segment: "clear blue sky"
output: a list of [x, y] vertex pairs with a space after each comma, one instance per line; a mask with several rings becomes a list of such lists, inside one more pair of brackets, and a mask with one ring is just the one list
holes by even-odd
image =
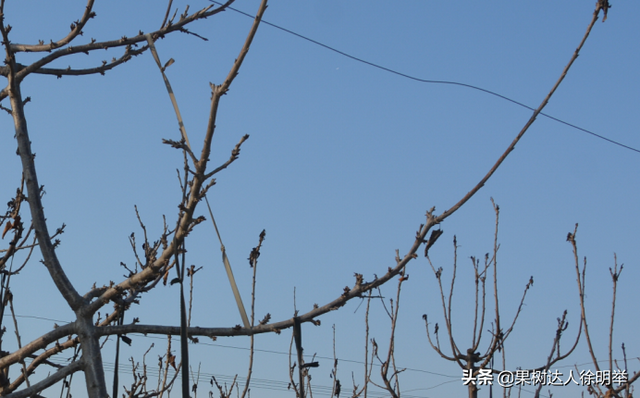
[[[297, 308], [303, 312], [338, 297], [357, 271], [370, 280], [394, 265], [395, 250], [406, 253], [428, 208], [442, 212], [460, 199], [484, 175], [530, 117], [530, 111], [493, 96], [463, 87], [419, 83], [357, 62], [263, 24], [239, 75], [221, 104], [211, 163], [222, 164], [241, 135], [250, 134], [238, 161], [221, 174], [208, 195], [246, 305], [250, 302], [250, 271], [246, 258], [263, 228], [267, 233], [259, 263], [257, 318], [269, 312], [275, 321], [292, 317], [295, 286]], [[525, 285], [531, 275], [536, 280], [507, 348], [507, 368], [542, 366], [550, 349], [558, 317], [567, 308], [570, 322], [564, 348], [575, 335], [580, 316], [573, 258], [566, 236], [578, 222], [579, 255], [588, 257], [587, 298], [589, 321], [601, 360], [606, 355], [614, 252], [625, 267], [619, 284], [614, 349], [618, 358], [624, 341], [629, 359], [640, 356], [636, 311], [639, 249], [638, 174], [640, 155], [541, 116], [486, 186], [442, 227], [444, 234], [430, 252], [435, 266], [444, 268], [444, 281], [451, 277], [453, 234], [458, 236], [458, 274], [454, 312], [455, 337], [465, 350], [471, 335], [469, 316], [473, 285], [469, 256], [482, 257], [493, 248], [494, 217], [490, 196], [501, 206], [499, 284], [503, 322], [512, 318]], [[131, 231], [142, 237], [133, 209], [136, 204], [153, 240], [161, 231], [163, 213], [174, 224], [180, 195], [175, 169], [182, 167], [182, 154], [161, 143], [161, 138], [180, 139], [177, 124], [160, 73], [147, 52], [104, 76], [72, 77], [29, 76], [21, 92], [32, 99], [26, 109], [50, 230], [67, 223], [58, 254], [79, 292], [124, 277], [119, 262], [135, 263], [128, 241]], [[422, 79], [455, 81], [481, 87], [537, 108], [566, 65], [591, 19], [594, 2], [562, 2], [306, 1], [278, 0], [269, 6], [264, 19], [355, 56]], [[544, 112], [639, 149], [639, 3], [614, 1], [607, 22], [598, 21], [578, 60]], [[221, 83], [246, 37], [251, 20], [231, 10], [189, 28], [210, 41], [178, 33], [156, 43], [161, 59], [177, 61], [167, 70], [193, 146], [199, 149], [209, 112], [210, 82]], [[397, 366], [409, 368], [400, 379], [405, 396], [429, 397], [465, 394], [460, 369], [439, 358], [428, 345], [421, 316], [427, 312], [432, 322], [443, 322], [436, 279], [423, 257], [409, 264], [410, 281], [404, 283], [397, 346]], [[187, 262], [205, 268], [197, 274], [193, 325], [230, 326], [240, 323], [211, 223], [201, 224], [187, 243]], [[84, 1], [44, 2], [10, 2], [5, 16], [14, 42], [27, 43], [63, 37], [85, 7]], [[336, 324], [336, 348], [339, 359], [363, 361], [365, 306], [354, 302], [322, 318], [322, 327], [304, 325], [304, 354], [332, 358], [332, 324]], [[154, 2], [99, 2], [81, 40], [117, 38], [159, 28], [167, 5]], [[36, 259], [12, 282], [17, 313], [67, 321], [74, 319]], [[258, 354], [254, 376], [269, 381], [252, 389], [255, 397], [283, 396], [283, 392], [270, 391], [276, 380], [287, 384], [289, 333], [258, 337]], [[245, 375], [246, 355], [247, 340], [236, 338], [191, 347], [205, 374]], [[178, 287], [158, 287], [127, 315], [148, 323], [178, 324]], [[21, 178], [10, 116], [2, 114], [2, 200], [9, 200]], [[120, 54], [116, 51], [67, 58], [53, 66], [90, 67]], [[134, 347], [124, 355], [137, 355], [156, 343], [149, 364], [154, 366], [166, 340], [134, 336]], [[557, 368], [592, 369], [585, 343]], [[370, 333], [384, 348], [389, 324], [378, 304]], [[362, 365], [342, 360], [339, 375], [345, 392], [351, 389], [351, 370], [361, 385]], [[23, 318], [23, 342], [49, 330], [53, 322]], [[313, 371], [313, 383], [328, 387], [332, 361], [321, 358], [321, 367]], [[259, 0], [237, 0], [235, 7], [254, 14]], [[553, 397], [574, 395], [574, 390], [556, 388]], [[207, 1], [190, 2], [191, 11], [207, 5]], [[393, 295], [395, 283], [382, 290], [387, 299]], [[209, 380], [201, 380], [200, 395], [206, 395]], [[23, 53], [22, 64], [36, 59]], [[183, 12], [184, 0], [173, 3]]]

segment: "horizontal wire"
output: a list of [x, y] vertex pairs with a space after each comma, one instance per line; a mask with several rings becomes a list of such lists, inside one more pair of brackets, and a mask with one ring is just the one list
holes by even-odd
[[[454, 378], [458, 378], [460, 376], [448, 375], [422, 369], [410, 368], [402, 368], [408, 371], [423, 373], [441, 377]], [[41, 320], [60, 323], [62, 325], [69, 323], [68, 321], [29, 315], [20, 315], [16, 314], [16, 318], [23, 318]], [[207, 342], [199, 342], [198, 345], [202, 345], [214, 347], [225, 348], [248, 351], [251, 350], [248, 348], [229, 345], [209, 343]], [[259, 352], [271, 354], [284, 355], [289, 355], [289, 353], [281, 351], [262, 349], [254, 349], [255, 352]], [[151, 339], [166, 340], [166, 337], [148, 336], [141, 333], [136, 333], [128, 333], [128, 335], [135, 335], [138, 337], [143, 337], [146, 339]], [[364, 361], [352, 360], [354, 359], [337, 358], [339, 362], [352, 363], [362, 365], [364, 365]], [[315, 358], [333, 361], [335, 358], [319, 355], [315, 355]], [[172, 338], [172, 341], [179, 342], [179, 338]], [[10, 317], [10, 314], [5, 314], [4, 317]]]
[[[433, 84], [454, 85], [479, 91], [502, 99], [532, 111], [537, 109], [493, 91], [469, 84], [455, 81], [424, 79], [403, 73], [395, 70], [357, 57], [349, 54], [310, 38], [262, 19], [261, 23], [275, 28], [327, 49], [348, 58], [395, 75], [422, 83]], [[609, 138], [545, 113], [541, 112], [539, 114], [550, 119], [613, 144], [635, 152], [640, 153], [640, 150]], [[253, 19], [255, 16], [232, 7], [226, 7], [231, 10]], [[216, 0], [208, 0], [216, 5], [223, 5]]]

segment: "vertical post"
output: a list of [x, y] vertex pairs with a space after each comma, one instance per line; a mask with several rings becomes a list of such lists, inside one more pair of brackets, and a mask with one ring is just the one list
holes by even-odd
[[[116, 334], [116, 349], [115, 362], [113, 382], [113, 394], [112, 396], [117, 398], [118, 394], [119, 376], [118, 372], [119, 366], [119, 360], [120, 346], [121, 334]], [[119, 313], [118, 318], [117, 325], [123, 325], [124, 317], [124, 307], [119, 307], [118, 309]]]
[[180, 331], [181, 347], [181, 354], [182, 388], [182, 398], [190, 398], [190, 393], [189, 372], [190, 368], [189, 363], [189, 353], [188, 344], [186, 307], [184, 295], [185, 258], [186, 249], [183, 241], [182, 246], [182, 265], [178, 261], [178, 255], [176, 252], [176, 269], [179, 270], [180, 276], [180, 321], [181, 327]]
[[305, 398], [304, 387], [303, 360], [302, 336], [301, 335], [301, 325], [299, 317], [293, 317], [294, 323], [293, 331], [296, 347], [297, 355], [297, 359], [299, 374], [299, 398]]

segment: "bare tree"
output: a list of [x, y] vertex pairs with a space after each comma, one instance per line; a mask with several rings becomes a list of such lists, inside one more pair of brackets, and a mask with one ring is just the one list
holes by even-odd
[[620, 344], [623, 356], [622, 361], [614, 360], [613, 355], [614, 350], [613, 341], [617, 292], [617, 287], [623, 268], [623, 263], [618, 267], [617, 256], [614, 254], [614, 267], [609, 269], [612, 280], [612, 288], [611, 311], [608, 331], [609, 335], [608, 342], [608, 359], [605, 366], [601, 365], [597, 358], [586, 314], [587, 310], [585, 302], [587, 257], [583, 258], [583, 265], [581, 270], [576, 237], [578, 226], [576, 223], [574, 231], [568, 233], [567, 240], [572, 246], [580, 304], [581, 320], [584, 326], [585, 338], [590, 355], [596, 372], [590, 370], [581, 372], [577, 369], [589, 394], [601, 398], [631, 398], [633, 394], [633, 388], [632, 384], [640, 378], [640, 372], [629, 373], [628, 359], [624, 343]]
[[[513, 318], [505, 328], [502, 321], [498, 290], [498, 256], [499, 246], [498, 241], [499, 207], [493, 202], [496, 217], [493, 252], [490, 256], [487, 252], [482, 265], [479, 258], [471, 257], [472, 267], [474, 272], [475, 294], [472, 341], [467, 344], [467, 350], [454, 338], [452, 318], [452, 302], [457, 270], [457, 254], [458, 246], [456, 237], [453, 238], [454, 254], [451, 280], [448, 295], [445, 291], [442, 281], [443, 267], [435, 268], [430, 259], [428, 259], [439, 286], [446, 338], [444, 344], [448, 345], [448, 351], [443, 348], [440, 341], [439, 324], [434, 324], [433, 335], [430, 331], [426, 313], [423, 317], [430, 346], [444, 359], [458, 364], [463, 371], [463, 381], [468, 387], [468, 398], [476, 398], [480, 386], [492, 387], [494, 374], [506, 369], [506, 342], [513, 331], [524, 304], [527, 292], [534, 284], [533, 275], [527, 282]], [[567, 310], [558, 321], [558, 326], [554, 337], [550, 354], [544, 364], [534, 369], [524, 370], [527, 375], [542, 375], [543, 380], [550, 366], [568, 357], [577, 347], [582, 329], [581, 322], [573, 344], [566, 352], [561, 352], [560, 345], [561, 338], [568, 325], [566, 318]], [[487, 278], [492, 278], [493, 308], [493, 318], [490, 331], [490, 340], [484, 352], [479, 351], [488, 314], [487, 308], [486, 287]], [[536, 392], [536, 397], [540, 395], [541, 382]], [[502, 362], [501, 369], [493, 362]], [[505, 389], [504, 396], [508, 396]]]
[[[0, 363], [2, 394], [14, 397], [34, 396], [78, 372], [84, 372], [88, 398], [102, 398], [108, 395], [104, 371], [100, 338], [107, 336], [120, 336], [118, 342], [128, 333], [138, 333], [181, 336], [180, 361], [172, 354], [170, 342], [164, 360], [164, 376], [154, 391], [148, 390], [145, 358], [141, 364], [132, 360], [133, 373], [139, 376], [128, 391], [130, 396], [160, 396], [171, 387], [179, 369], [182, 370], [182, 396], [190, 396], [188, 348], [187, 341], [202, 336], [252, 336], [262, 333], [279, 333], [286, 328], [294, 328], [298, 352], [302, 352], [301, 325], [308, 322], [318, 323], [318, 317], [370, 292], [399, 275], [403, 278], [405, 266], [416, 257], [418, 249], [425, 244], [427, 251], [435, 242], [440, 233], [432, 230], [465, 204], [490, 178], [533, 123], [557, 88], [578, 53], [579, 48], [557, 83], [489, 172], [468, 193], [449, 209], [437, 215], [434, 208], [426, 212], [426, 222], [421, 224], [406, 254], [396, 256], [396, 262], [379, 277], [367, 282], [358, 273], [353, 287], [347, 286], [331, 301], [303, 313], [296, 312], [292, 318], [273, 322], [267, 316], [255, 326], [253, 309], [250, 322], [246, 316], [243, 325], [224, 327], [190, 326], [184, 282], [197, 270], [188, 268], [185, 263], [187, 236], [206, 218], [197, 214], [198, 207], [214, 184], [213, 177], [237, 160], [242, 146], [249, 136], [240, 137], [229, 158], [215, 167], [210, 165], [211, 149], [221, 97], [227, 93], [245, 58], [267, 7], [267, 0], [262, 0], [251, 28], [237, 58], [221, 85], [212, 84], [209, 118], [201, 143], [191, 143], [173, 98], [181, 133], [180, 139], [165, 139], [165, 143], [181, 151], [185, 160], [180, 174], [181, 198], [175, 220], [167, 222], [154, 240], [149, 238], [144, 223], [138, 218], [144, 235], [141, 254], [134, 233], [130, 238], [137, 264], [122, 281], [94, 287], [83, 294], [70, 281], [56, 251], [58, 235], [64, 231], [63, 225], [52, 234], [42, 202], [43, 188], [39, 180], [27, 122], [25, 105], [30, 99], [22, 95], [21, 86], [29, 75], [73, 76], [103, 74], [154, 47], [154, 42], [176, 32], [198, 35], [188, 29], [191, 24], [222, 12], [235, 1], [229, 0], [219, 7], [211, 5], [194, 12], [173, 13], [171, 0], [159, 29], [145, 34], [141, 31], [133, 37], [120, 36], [106, 42], [82, 38], [83, 28], [95, 17], [93, 0], [89, 0], [80, 18], [71, 24], [70, 32], [64, 38], [31, 44], [14, 43], [4, 1], [0, 2], [0, 32], [5, 53], [5, 66], [0, 68], [0, 75], [7, 78], [7, 86], [0, 91], [0, 100], [8, 99], [9, 106], [1, 106], [13, 119], [17, 149], [22, 168], [22, 181], [6, 213], [0, 220], [4, 225], [4, 234], [10, 234], [11, 240], [1, 261], [3, 308], [12, 303], [8, 279], [17, 271], [6, 266], [16, 252], [23, 250], [30, 252], [37, 245], [50, 278], [75, 316], [75, 321], [48, 331], [35, 340], [23, 343], [18, 332], [18, 347], [11, 352], [2, 352]], [[180, 284], [181, 312], [179, 326], [132, 324], [122, 324], [123, 313], [144, 294], [162, 282], [168, 283], [170, 273], [175, 273], [170, 282]], [[49, 66], [55, 61], [77, 54], [91, 54], [103, 49], [121, 49], [123, 54], [109, 62], [105, 61], [91, 68], [56, 68]], [[75, 348], [77, 354], [69, 364], [56, 367], [53, 373], [34, 382], [29, 379], [37, 367], [52, 364], [49, 360], [53, 355]], [[592, 24], [603, 9], [606, 14], [608, 4], [605, 0], [597, 3]], [[40, 56], [36, 61], [26, 64], [19, 62], [25, 53]], [[21, 369], [19, 376], [10, 381], [9, 368], [15, 364]], [[162, 65], [155, 50], [154, 54], [169, 89], [169, 83], [163, 71], [172, 61]], [[108, 304], [114, 304], [114, 310], [101, 317], [97, 313]], [[29, 205], [30, 221], [21, 211], [23, 202]], [[255, 265], [263, 235], [251, 261]], [[304, 397], [304, 383], [301, 378], [299, 394]], [[221, 396], [231, 392], [218, 385]], [[397, 316], [397, 306], [392, 317], [393, 323]], [[29, 242], [32, 230], [35, 242]], [[298, 368], [302, 369], [306, 364], [298, 362]], [[496, 334], [502, 333], [498, 324]]]

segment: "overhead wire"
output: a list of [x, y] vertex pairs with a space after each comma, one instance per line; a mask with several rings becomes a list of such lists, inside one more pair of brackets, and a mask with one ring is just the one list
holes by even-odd
[[[329, 50], [345, 57], [395, 75], [415, 81], [430, 84], [438, 84], [459, 86], [482, 92], [502, 99], [532, 111], [536, 110], [535, 108], [494, 91], [470, 84], [454, 81], [430, 79], [425, 79], [417, 77], [386, 67], [352, 55], [288, 29], [267, 21], [262, 18], [261, 23], [275, 28]], [[640, 149], [627, 145], [594, 132], [545, 113], [541, 112], [539, 114], [547, 118], [598, 138], [613, 144], [635, 152], [640, 153]], [[229, 6], [226, 8], [250, 18], [254, 20], [254, 16], [235, 8]], [[218, 5], [223, 5], [220, 2], [213, 0], [208, 1]]]
[[[402, 367], [407, 371], [434, 375], [442, 377], [459, 379], [458, 375], [450, 375], [431, 371], [422, 369]], [[250, 348], [217, 343], [213, 343], [201, 341], [199, 345], [214, 347], [248, 351]], [[21, 318], [25, 318], [59, 323], [63, 325], [71, 322], [63, 320], [37, 316], [16, 314], [16, 317]], [[268, 354], [285, 355], [289, 355], [289, 352], [256, 348], [254, 351]], [[357, 364], [358, 365], [363, 365], [364, 361], [342, 358], [337, 358], [340, 362]], [[143, 337], [147, 339], [166, 340], [166, 337], [141, 335], [137, 337]], [[315, 355], [315, 358], [334, 361], [333, 357], [319, 355]], [[181, 341], [176, 338], [172, 338], [172, 341]], [[130, 333], [133, 334], [138, 335], [138, 333]], [[5, 315], [7, 318], [9, 315]], [[121, 364], [120, 366], [126, 366]]]
[[[285, 392], [290, 390], [289, 381], [267, 378], [259, 378], [251, 377], [251, 384], [252, 388], [260, 390], [268, 390]], [[241, 385], [244, 381], [237, 380], [237, 376], [226, 375], [217, 373], [210, 373], [205, 370], [199, 373], [199, 381], [205, 384], [214, 376], [219, 383], [229, 385], [235, 381]], [[127, 375], [138, 362], [118, 363], [107, 361], [103, 361], [105, 371], [112, 373], [116, 371], [116, 366], [123, 375], [125, 380]], [[146, 375], [150, 379], [159, 377], [164, 370], [159, 367], [148, 364], [144, 364], [143, 368]], [[313, 385], [313, 393], [320, 396], [331, 396], [332, 388], [333, 387], [317, 383]], [[51, 357], [47, 361], [61, 365], [68, 365], [69, 358], [59, 357]], [[453, 379], [424, 389], [425, 390], [430, 390], [439, 386], [459, 380], [460, 376], [451, 376], [441, 375]], [[199, 345], [214, 346], [223, 348], [242, 349], [246, 348], [200, 342]], [[369, 395], [374, 398], [382, 398], [387, 396], [383, 391], [375, 392], [370, 391]], [[166, 337], [144, 336], [147, 339], [153, 339], [166, 340]], [[284, 353], [276, 351], [262, 350], [255, 350], [258, 351], [289, 355], [289, 353]], [[408, 371], [426, 372], [421, 370], [408, 368], [402, 368]], [[408, 398], [417, 398], [420, 396], [414, 395], [402, 394]], [[333, 361], [333, 358], [316, 356], [314, 357]], [[172, 341], [178, 342], [181, 340], [172, 338]], [[25, 362], [30, 363], [32, 359], [28, 358]], [[342, 363], [346, 360], [339, 359]], [[358, 362], [356, 361], [346, 361], [349, 362]], [[139, 374], [140, 370], [136, 372]]]
[[[265, 390], [285, 392], [292, 391], [289, 380], [284, 381], [275, 379], [252, 377], [250, 384], [253, 390]], [[219, 384], [229, 386], [235, 383], [241, 387], [245, 381], [236, 376], [201, 371], [196, 383], [195, 379], [192, 384], [199, 384], [203, 387], [198, 387], [198, 391], [206, 386], [213, 376]], [[162, 375], [165, 370], [151, 364], [146, 364], [135, 372], [139, 375], [144, 371], [149, 380], [157, 378]], [[332, 386], [317, 382], [312, 385], [312, 389], [313, 395], [331, 397]], [[131, 361], [129, 364], [119, 364], [118, 369], [125, 375], [132, 371], [132, 365]], [[388, 396], [384, 391], [369, 391], [368, 395], [373, 398], [384, 398]], [[115, 366], [114, 362], [103, 361], [105, 370], [110, 373], [115, 371]], [[61, 358], [49, 359], [53, 363], [64, 365], [69, 363]], [[425, 396], [410, 395], [402, 393], [405, 398], [422, 398]], [[25, 362], [30, 363], [32, 359], [28, 358]]]

